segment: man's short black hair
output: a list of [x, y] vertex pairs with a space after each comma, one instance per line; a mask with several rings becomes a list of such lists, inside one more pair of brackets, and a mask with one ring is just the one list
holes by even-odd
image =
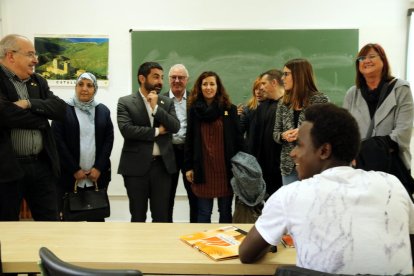
[[[139, 66], [137, 76], [142, 75], [145, 77], [146, 77], [150, 74], [151, 70], [151, 69], [155, 68], [158, 69], [163, 70], [162, 66], [158, 63], [156, 62], [145, 62]], [[141, 85], [139, 78], [138, 79], [138, 83]]]
[[345, 109], [337, 106], [331, 103], [327, 103], [323, 104], [315, 104], [308, 107], [305, 112], [305, 120], [314, 124], [310, 134], [315, 148], [319, 148], [322, 144], [327, 143], [331, 144], [333, 157], [339, 161], [350, 162], [358, 155], [360, 144], [360, 136], [358, 124], [353, 116]]
[[279, 85], [283, 87], [283, 79], [282, 81], [283, 72], [281, 70], [277, 69], [271, 69], [264, 72], [261, 75], [260, 73], [260, 78], [261, 78], [266, 75], [268, 80], [276, 80]]

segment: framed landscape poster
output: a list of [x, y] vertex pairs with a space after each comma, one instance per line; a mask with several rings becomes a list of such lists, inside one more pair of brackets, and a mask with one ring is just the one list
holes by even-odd
[[99, 86], [108, 86], [108, 63], [109, 41], [108, 37], [104, 36], [80, 35], [67, 35], [63, 36], [49, 35], [39, 35], [34, 38], [35, 48], [39, 56], [39, 62], [35, 68], [35, 72], [41, 75], [48, 80], [49, 85], [64, 86], [74, 86], [77, 78], [81, 74], [85, 72], [92, 72], [97, 78]]

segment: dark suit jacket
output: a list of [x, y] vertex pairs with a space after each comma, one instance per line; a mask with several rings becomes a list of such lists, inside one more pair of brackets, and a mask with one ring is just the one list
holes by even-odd
[[42, 131], [44, 149], [49, 159], [52, 171], [54, 175], [58, 176], [60, 172], [59, 161], [55, 142], [48, 119], [55, 120], [64, 120], [66, 103], [53, 94], [50, 90], [46, 80], [36, 74], [32, 75], [30, 80], [26, 83], [31, 105], [31, 109], [23, 109], [12, 103], [19, 99], [17, 92], [15, 88], [2, 69], [0, 69], [0, 155], [3, 161], [0, 164], [0, 182], [8, 182], [17, 180], [23, 176], [23, 172], [18, 163], [12, 148], [10, 137], [10, 132], [12, 128], [33, 129], [38, 129]]
[[119, 164], [118, 173], [127, 176], [143, 176], [150, 168], [154, 141], [158, 144], [164, 164], [168, 172], [172, 173], [176, 172], [176, 166], [174, 153], [172, 143], [172, 133], [178, 132], [180, 125], [179, 121], [176, 116], [174, 104], [171, 99], [162, 95], [158, 95], [158, 108], [154, 118], [154, 126], [161, 124], [169, 131], [167, 134], [155, 136], [155, 127], [151, 127], [150, 120], [144, 103], [140, 93], [138, 92], [127, 96], [121, 97], [118, 102], [117, 113], [118, 126], [124, 139], [124, 143]]
[[[65, 122], [52, 121], [52, 127], [56, 140], [61, 163], [61, 169], [62, 173], [59, 184], [65, 192], [73, 191], [75, 179], [73, 174], [81, 169], [79, 165], [80, 159], [80, 135], [79, 122], [74, 107], [68, 105], [66, 109], [66, 117]], [[110, 115], [109, 109], [104, 104], [100, 104], [95, 107], [95, 144], [96, 148], [94, 168], [98, 169], [101, 173], [98, 182], [99, 188], [106, 188], [111, 180], [111, 168], [110, 157], [113, 145], [114, 137], [113, 126]]]
[[276, 110], [279, 102], [272, 99], [268, 99], [260, 104], [256, 110], [256, 120], [254, 128], [254, 132], [252, 146], [252, 153], [257, 159], [262, 168], [263, 173], [267, 173], [272, 172], [280, 174], [280, 163], [281, 145], [277, 143], [273, 140], [273, 135], [275, 122]]
[[255, 131], [257, 118], [256, 113], [257, 113], [257, 109], [248, 109], [250, 108], [244, 106], [242, 114], [238, 117], [240, 117], [240, 127], [242, 134], [243, 134], [246, 146], [246, 149], [248, 153], [253, 153], [253, 151], [256, 145], [253, 143], [255, 143], [254, 139], [257, 134]]
[[[202, 151], [201, 130], [201, 122], [195, 114], [194, 109], [190, 108], [187, 113], [187, 128], [185, 148], [184, 166], [185, 171], [194, 170], [194, 183], [204, 183], [204, 167]], [[225, 109], [222, 116], [223, 122], [224, 141], [225, 159], [227, 174], [229, 183], [232, 176], [231, 165], [231, 158], [239, 151], [244, 151], [245, 147], [243, 137], [240, 130], [239, 119], [237, 113], [237, 107], [233, 104], [230, 109]]]

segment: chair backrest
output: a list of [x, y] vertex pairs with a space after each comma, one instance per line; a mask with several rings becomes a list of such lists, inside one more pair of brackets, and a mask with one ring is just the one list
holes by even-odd
[[117, 270], [97, 269], [87, 268], [78, 266], [65, 262], [60, 259], [52, 252], [47, 248], [43, 247], [39, 249], [39, 254], [41, 261], [40, 265], [44, 276], [62, 276], [79, 275], [86, 276], [109, 275], [119, 276], [123, 275], [127, 276], [132, 275], [136, 276], [140, 276], [143, 274], [137, 270]]
[[[275, 276], [378, 276], [380, 275], [368, 274], [358, 274], [354, 275], [344, 274], [334, 274], [323, 272], [313, 270], [299, 267], [295, 266], [280, 266], [282, 267], [278, 267], [276, 271]], [[394, 275], [387, 275], [390, 276], [404, 276], [403, 274], [396, 274]], [[413, 274], [406, 274], [405, 276], [413, 276]], [[386, 275], [381, 275], [384, 276], [388, 276]]]
[[326, 273], [299, 267], [295, 266], [282, 266], [277, 268], [275, 275], [278, 276], [332, 276], [335, 274]]

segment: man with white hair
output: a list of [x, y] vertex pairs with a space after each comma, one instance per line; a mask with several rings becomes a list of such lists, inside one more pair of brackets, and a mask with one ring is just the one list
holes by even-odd
[[180, 128], [178, 132], [173, 135], [172, 139], [175, 156], [177, 167], [177, 172], [172, 175], [172, 182], [169, 206], [169, 222], [173, 222], [173, 213], [176, 191], [178, 184], [180, 171], [182, 172], [183, 178], [183, 183], [187, 193], [189, 203], [190, 223], [197, 223], [197, 198], [192, 191], [191, 184], [187, 181], [183, 167], [184, 155], [184, 145], [186, 136], [187, 124], [187, 102], [186, 100], [189, 93], [186, 89], [189, 77], [188, 69], [182, 64], [174, 64], [169, 71], [169, 82], [170, 90], [164, 94], [173, 100], [177, 116], [180, 122]]

